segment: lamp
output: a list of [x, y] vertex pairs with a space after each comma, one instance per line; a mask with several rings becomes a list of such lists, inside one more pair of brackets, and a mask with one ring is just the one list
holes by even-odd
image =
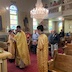
[[43, 19], [48, 16], [48, 9], [44, 8], [41, 0], [37, 0], [36, 7], [30, 11], [31, 18], [39, 19]]
[[63, 21], [64, 19], [65, 18], [61, 16], [57, 18], [59, 19], [57, 20]]

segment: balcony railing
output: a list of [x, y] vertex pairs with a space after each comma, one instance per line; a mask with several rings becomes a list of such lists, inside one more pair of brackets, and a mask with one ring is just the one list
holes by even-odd
[[72, 0], [71, 2], [63, 4], [62, 4], [48, 8], [49, 12], [49, 14], [59, 12], [67, 11], [72, 9]]

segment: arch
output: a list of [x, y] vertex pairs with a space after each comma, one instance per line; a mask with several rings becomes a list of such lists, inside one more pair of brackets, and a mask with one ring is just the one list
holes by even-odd
[[18, 9], [15, 5], [11, 5], [10, 8], [10, 28], [12, 29], [16, 29], [16, 27], [18, 24]]
[[11, 5], [10, 8], [10, 10], [17, 10], [17, 7], [15, 5]]

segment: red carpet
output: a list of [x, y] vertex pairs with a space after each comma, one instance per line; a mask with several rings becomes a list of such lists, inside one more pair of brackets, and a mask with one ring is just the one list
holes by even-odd
[[8, 61], [8, 72], [37, 72], [37, 66], [36, 55], [34, 54], [30, 54], [31, 58], [31, 65], [27, 67], [26, 68], [21, 70], [22, 69], [17, 68], [14, 63], [9, 63]]
[[[31, 57], [31, 65], [27, 67], [26, 68], [21, 70], [22, 69], [17, 68], [14, 63], [9, 63], [8, 61], [8, 72], [38, 72], [37, 69], [37, 64], [36, 55], [31, 53], [30, 55]], [[63, 53], [63, 50], [61, 48], [57, 51], [59, 51], [59, 53]], [[49, 57], [49, 61], [51, 59], [50, 55]]]

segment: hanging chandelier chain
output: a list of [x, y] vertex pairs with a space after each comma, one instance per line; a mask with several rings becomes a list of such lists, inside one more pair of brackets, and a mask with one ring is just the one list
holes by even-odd
[[41, 6], [42, 8], [43, 5], [41, 0], [37, 0], [36, 7]]

